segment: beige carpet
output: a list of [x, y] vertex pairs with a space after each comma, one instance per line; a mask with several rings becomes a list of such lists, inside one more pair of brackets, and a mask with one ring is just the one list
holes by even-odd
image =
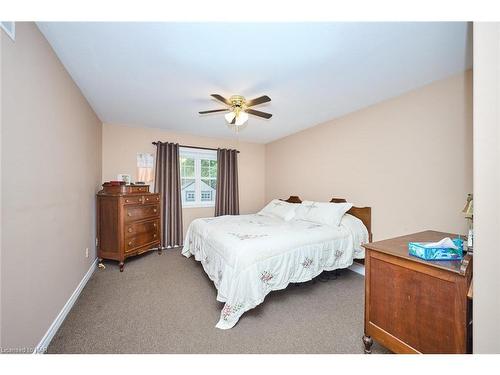
[[[160, 255], [154, 252], [126, 261], [124, 273], [120, 273], [116, 262], [106, 262], [106, 270], [98, 269], [89, 281], [75, 305], [48, 348], [48, 353], [362, 353], [364, 280], [362, 276], [344, 269], [337, 280], [288, 286], [287, 290], [272, 292], [260, 306], [244, 314], [235, 328], [225, 331], [215, 328], [222, 304], [216, 301], [216, 290], [197, 261], [183, 257], [178, 250], [169, 250]], [[385, 349], [374, 343], [373, 353], [386, 353]]]

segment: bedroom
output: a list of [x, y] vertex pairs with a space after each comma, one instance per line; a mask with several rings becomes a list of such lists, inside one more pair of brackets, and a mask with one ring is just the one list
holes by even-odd
[[[2, 201], [0, 347], [3, 353], [85, 353], [240, 354], [487, 353], [499, 353], [492, 319], [499, 308], [491, 298], [498, 255], [493, 246], [498, 204], [498, 135], [490, 104], [497, 99], [498, 73], [491, 64], [498, 62], [498, 25], [469, 22], [322, 22], [311, 23], [77, 22], [3, 22], [0, 30]], [[408, 255], [409, 242], [435, 242], [459, 234], [470, 249], [457, 260], [427, 261]], [[433, 311], [443, 319], [440, 324], [421, 321]]]

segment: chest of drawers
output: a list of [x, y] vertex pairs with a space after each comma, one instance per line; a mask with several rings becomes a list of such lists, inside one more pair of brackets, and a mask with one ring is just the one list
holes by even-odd
[[366, 244], [365, 269], [365, 335], [363, 339], [366, 353], [370, 353], [373, 340], [377, 341], [395, 353], [431, 353], [435, 354], [468, 353], [471, 349], [470, 332], [471, 312], [467, 296], [472, 278], [472, 257], [466, 254], [462, 261], [425, 261], [408, 255], [408, 242], [436, 242], [446, 237], [455, 238], [456, 234], [428, 231], [403, 236]]
[[160, 227], [161, 223], [160, 210], [160, 193], [150, 193], [148, 185], [132, 185], [110, 186], [105, 185], [102, 190], [97, 193], [97, 252], [100, 262], [103, 258], [119, 261], [120, 271], [123, 271], [125, 259], [155, 249], [161, 250]]

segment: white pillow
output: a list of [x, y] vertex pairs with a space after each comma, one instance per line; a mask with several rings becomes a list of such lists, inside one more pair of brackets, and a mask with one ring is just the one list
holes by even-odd
[[279, 199], [273, 199], [270, 203], [265, 206], [258, 214], [277, 217], [282, 219], [286, 221], [293, 219], [295, 215], [295, 211], [299, 204], [288, 203], [288, 202], [277, 200]]
[[350, 203], [335, 203], [313, 202], [303, 219], [305, 220], [328, 225], [336, 227], [339, 226], [343, 216], [353, 205]]
[[298, 205], [297, 206], [295, 213], [295, 219], [303, 220], [307, 220], [305, 219], [309, 211], [314, 203], [313, 201], [302, 201], [302, 203]]

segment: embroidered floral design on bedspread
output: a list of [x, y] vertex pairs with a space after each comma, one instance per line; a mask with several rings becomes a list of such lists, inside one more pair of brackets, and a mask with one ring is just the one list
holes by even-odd
[[269, 286], [270, 285], [269, 283], [274, 277], [274, 275], [267, 271], [263, 271], [260, 276], [260, 280], [265, 284]]
[[306, 229], [312, 229], [320, 227], [324, 227], [323, 226], [322, 224], [313, 224], [309, 225]]
[[261, 222], [262, 221], [257, 221], [249, 220], [248, 223], [250, 224], [254, 224], [261, 227], [270, 226], [269, 224]]
[[239, 303], [235, 305], [231, 305], [227, 303], [226, 303], [223, 308], [221, 313], [222, 315], [222, 319], [226, 321], [227, 321], [230, 316], [236, 313], [243, 308], [243, 304], [241, 303]]
[[269, 235], [267, 234], [250, 234], [232, 233], [228, 233], [240, 239], [241, 240], [255, 239], [257, 238], [266, 237]]
[[309, 268], [313, 263], [313, 259], [306, 257], [304, 261], [300, 264], [305, 268]]
[[335, 255], [335, 259], [336, 259], [340, 258], [343, 254], [343, 251], [339, 250], [336, 250], [334, 254]]

